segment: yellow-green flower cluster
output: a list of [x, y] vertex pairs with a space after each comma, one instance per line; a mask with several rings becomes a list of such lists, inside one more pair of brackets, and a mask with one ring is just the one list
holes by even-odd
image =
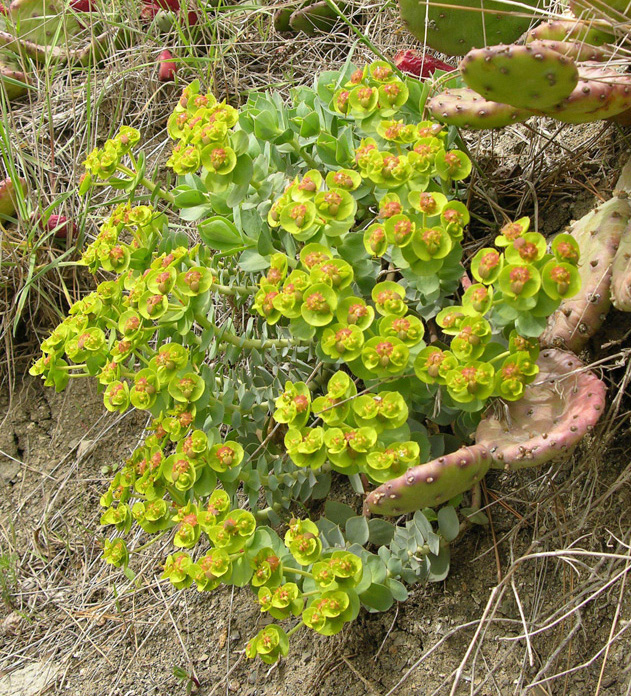
[[[420, 447], [415, 441], [401, 441], [393, 445], [383, 438], [391, 431], [404, 425], [408, 418], [408, 406], [398, 391], [386, 391], [358, 395], [356, 385], [346, 372], [338, 371], [329, 380], [326, 393], [312, 401], [307, 386], [303, 383], [287, 383], [283, 394], [277, 399], [274, 417], [278, 422], [286, 423], [289, 428], [284, 439], [286, 450], [295, 465], [318, 470], [328, 461], [332, 469], [348, 475], [364, 473], [377, 483], [402, 474], [408, 468], [420, 462]], [[307, 426], [310, 414], [322, 421], [324, 425]]]
[[322, 232], [329, 237], [337, 237], [351, 229], [355, 222], [357, 203], [352, 194], [361, 184], [361, 178], [355, 171], [342, 169], [335, 172], [329, 172], [325, 180], [317, 170], [311, 170], [287, 186], [282, 196], [275, 201], [270, 210], [267, 217], [268, 224], [273, 228], [279, 227], [301, 241], [306, 241]]
[[356, 70], [345, 84], [335, 92], [332, 102], [332, 106], [337, 113], [358, 119], [368, 118], [378, 112], [383, 118], [394, 115], [405, 103], [409, 96], [409, 88], [397, 75], [390, 64], [383, 61], [375, 61], [368, 66]]
[[86, 172], [82, 179], [79, 191], [82, 194], [87, 192], [95, 181], [106, 181], [115, 173], [124, 156], [130, 153], [131, 149], [137, 145], [140, 140], [140, 134], [138, 130], [128, 126], [122, 126], [115, 137], [106, 141], [102, 148], [95, 148], [88, 156], [84, 162]]
[[199, 94], [200, 82], [196, 80], [185, 89], [174, 111], [168, 120], [167, 129], [170, 137], [178, 141], [167, 163], [178, 176], [204, 169], [206, 173], [220, 177], [225, 177], [233, 171], [237, 162], [237, 156], [232, 139], [233, 135], [232, 129], [238, 121], [238, 111], [225, 103], [219, 103], [211, 93]]
[[477, 283], [470, 285], [462, 296], [462, 305], [445, 308], [437, 315], [437, 322], [444, 334], [453, 336], [449, 350], [430, 346], [419, 353], [414, 362], [415, 373], [423, 382], [445, 385], [452, 399], [461, 404], [480, 402], [494, 395], [510, 400], [520, 399], [527, 384], [533, 381], [538, 371], [535, 363], [538, 353], [535, 341], [519, 335], [518, 331], [512, 332], [507, 351], [497, 351], [498, 344], [491, 343], [492, 334], [491, 325], [484, 315], [491, 314], [496, 318], [506, 316], [517, 321], [518, 328], [523, 317], [545, 318], [557, 307], [562, 298], [569, 298], [580, 289], [580, 281], [576, 266], [580, 255], [576, 243], [570, 235], [559, 235], [552, 244], [552, 253], [548, 253], [545, 239], [541, 234], [528, 231], [530, 219], [522, 218], [516, 222], [505, 224], [495, 242], [504, 253], [493, 248], [482, 248], [472, 260], [471, 271]]

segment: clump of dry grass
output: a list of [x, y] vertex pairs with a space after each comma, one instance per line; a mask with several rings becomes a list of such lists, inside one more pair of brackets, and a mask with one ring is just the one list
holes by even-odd
[[[30, 360], [45, 332], [59, 320], [69, 305], [92, 288], [88, 279], [66, 265], [77, 258], [83, 245], [92, 238], [109, 205], [121, 200], [107, 188], [87, 202], [75, 195], [84, 157], [91, 149], [113, 135], [122, 123], [139, 128], [143, 134], [149, 169], [161, 178], [167, 176], [163, 167], [170, 146], [163, 130], [183, 85], [197, 77], [218, 96], [236, 105], [244, 102], [251, 91], [274, 88], [286, 96], [294, 85], [312, 81], [314, 75], [324, 67], [339, 68], [347, 59], [368, 60], [372, 52], [344, 25], [336, 32], [314, 38], [301, 35], [289, 38], [276, 33], [271, 24], [272, 6], [200, 6], [201, 24], [192, 28], [175, 24], [170, 33], [161, 32], [156, 24], [142, 24], [135, 1], [120, 0], [100, 19], [111, 28], [104, 59], [85, 69], [53, 64], [35, 71], [32, 63], [23, 67], [34, 77], [34, 86], [27, 96], [9, 106], [4, 104], [0, 121], [3, 163], [0, 176], [24, 176], [28, 182], [28, 193], [21, 205], [17, 221], [0, 229], [0, 334], [6, 354], [0, 361], [0, 376], [14, 376], [13, 361], [17, 355]], [[376, 3], [361, 7], [356, 18], [366, 41], [391, 47], [408, 41], [402, 32], [394, 37], [389, 30], [391, 11]], [[44, 211], [65, 215], [77, 222], [78, 236], [59, 246], [34, 223]], [[176, 84], [157, 82], [156, 58], [164, 46], [170, 46], [180, 67]], [[86, 29], [85, 42], [92, 37]]]

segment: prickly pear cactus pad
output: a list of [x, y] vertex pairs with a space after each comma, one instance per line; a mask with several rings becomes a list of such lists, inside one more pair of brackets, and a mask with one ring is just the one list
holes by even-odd
[[576, 86], [579, 78], [577, 67], [572, 60], [552, 50], [545, 48], [533, 49], [530, 45], [522, 46], [496, 46], [472, 50], [465, 56], [460, 65], [462, 77], [468, 86], [489, 100], [511, 105], [515, 107], [536, 110], [552, 107], [570, 95]]
[[612, 303], [614, 307], [622, 311], [631, 312], [631, 229], [628, 224], [622, 235], [612, 268], [612, 276], [611, 289]]
[[516, 10], [514, 6], [499, 0], [446, 0], [438, 4], [428, 3], [423, 0], [399, 0], [401, 16], [407, 29], [422, 42], [434, 49], [448, 55], [461, 56], [471, 49], [499, 43], [509, 43], [515, 40], [528, 29], [531, 20], [521, 6], [537, 7], [539, 3], [535, 0], [527, 0]]
[[610, 23], [599, 21], [581, 21], [577, 19], [555, 19], [540, 24], [529, 30], [525, 38], [527, 43], [534, 40], [547, 40], [564, 42], [575, 41], [581, 44], [600, 46], [615, 41], [613, 28]]
[[301, 31], [309, 35], [314, 35], [319, 31], [325, 32], [330, 31], [339, 19], [338, 14], [324, 1], [308, 4], [296, 10], [290, 15], [289, 22], [289, 28], [295, 31]]
[[571, 41], [557, 41], [544, 39], [528, 41], [528, 45], [535, 50], [540, 48], [552, 50], [577, 62], [585, 61], [600, 62], [607, 61], [611, 56], [611, 51], [604, 48], [595, 47], [583, 42]]
[[484, 477], [491, 465], [492, 459], [488, 449], [482, 445], [474, 445], [470, 447], [463, 447], [452, 453], [409, 469], [406, 474], [383, 484], [369, 494], [365, 501], [365, 512], [387, 516], [396, 516], [427, 507], [434, 507], [448, 501], [458, 494], [470, 489]]
[[5, 54], [0, 59], [0, 85], [6, 96], [7, 100], [15, 99], [21, 96], [27, 92], [30, 81], [26, 74], [22, 71], [15, 57], [10, 54]]
[[513, 123], [523, 122], [535, 114], [525, 109], [521, 109], [505, 104], [489, 101], [470, 88], [462, 88], [460, 89], [448, 89], [428, 100], [426, 107], [432, 117], [446, 124], [472, 129], [479, 129], [502, 128]]
[[601, 20], [605, 17], [618, 23], [622, 23], [629, 20], [630, 16], [630, 11], [628, 0], [570, 0], [569, 5], [573, 13], [578, 17], [588, 20]]
[[579, 81], [570, 95], [554, 106], [542, 111], [560, 121], [570, 123], [590, 122], [611, 117], [621, 113], [631, 107], [631, 76], [619, 73], [613, 68], [602, 66], [579, 64]]
[[66, 12], [65, 3], [60, 0], [13, 0], [8, 9], [6, 20], [7, 30], [16, 37], [43, 46], [53, 46], [66, 43], [68, 38], [77, 34], [83, 29], [74, 14]]
[[469, 489], [482, 478], [489, 468], [517, 469], [536, 466], [551, 460], [566, 457], [578, 443], [594, 426], [604, 412], [606, 388], [604, 383], [592, 373], [584, 370], [583, 364], [573, 354], [550, 349], [542, 351], [537, 361], [538, 374], [535, 382], [527, 386], [522, 399], [490, 409], [478, 426], [476, 433], [476, 444], [409, 469], [404, 475], [383, 484], [367, 496], [364, 507], [368, 512], [388, 516], [400, 515], [423, 506], [431, 507]]
[[535, 382], [527, 387], [524, 398], [519, 401], [510, 403], [506, 409], [502, 408], [495, 409], [480, 422], [476, 432], [476, 441], [490, 451], [495, 467], [503, 465], [507, 469], [530, 467], [567, 456], [581, 439], [592, 429], [604, 412], [606, 389], [604, 382], [591, 372], [587, 371], [579, 359], [573, 354], [551, 349], [542, 350], [537, 362], [539, 373]]
[[[100, 278], [95, 290], [70, 308], [69, 315], [42, 344], [42, 356], [30, 370], [60, 391], [73, 379], [92, 378], [101, 386], [105, 409], [119, 414], [136, 407], [151, 416], [145, 438], [103, 492], [104, 560], [132, 574], [139, 547], [131, 528], [166, 537], [171, 546], [162, 575], [177, 588], [211, 592], [221, 584], [252, 588], [260, 609], [278, 620], [249, 641], [245, 655], [271, 663], [288, 653], [290, 636], [301, 628], [332, 636], [356, 618], [362, 606], [380, 612], [408, 595], [404, 583], [443, 579], [448, 571], [449, 545], [460, 529], [455, 504], [421, 512], [399, 526], [361, 516], [359, 498], [353, 509], [331, 499], [319, 520], [307, 519], [310, 501], [329, 495], [333, 474], [345, 478], [357, 495], [399, 477], [413, 477], [415, 486], [405, 509], [450, 501], [458, 486], [468, 487], [483, 477], [491, 462], [489, 450], [479, 445], [453, 454], [453, 441], [433, 425], [451, 426], [466, 439], [493, 400], [518, 402], [537, 378], [537, 338], [560, 303], [580, 291], [579, 254], [554, 247], [523, 218], [501, 227], [492, 247], [480, 249], [465, 270], [462, 241], [471, 216], [462, 200], [472, 164], [467, 155], [454, 147], [446, 127], [421, 117], [422, 85], [417, 79], [401, 79], [387, 62], [379, 61], [319, 75], [313, 87], [296, 88], [288, 105], [276, 94], [253, 93], [240, 111], [202, 90], [198, 80], [186, 87], [166, 126], [174, 147], [167, 162], [177, 180], [170, 191], [148, 178], [138, 131], [128, 126], [87, 156], [79, 193], [110, 187], [129, 198], [113, 209], [80, 261]], [[416, 494], [416, 484], [432, 489]]]
[[561, 347], [579, 353], [602, 325], [611, 305], [610, 290], [613, 264], [622, 236], [626, 236], [631, 215], [631, 205], [626, 197], [612, 198], [574, 224], [569, 235], [561, 235], [557, 238], [556, 247], [566, 248], [571, 255], [571, 249], [578, 249], [582, 259], [578, 269], [581, 279], [581, 289], [576, 295], [563, 301], [548, 321], [548, 325], [540, 338], [542, 345]]

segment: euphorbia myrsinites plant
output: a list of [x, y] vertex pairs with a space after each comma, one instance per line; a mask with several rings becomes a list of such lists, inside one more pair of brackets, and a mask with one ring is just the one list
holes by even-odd
[[[288, 637], [303, 625], [326, 636], [336, 633], [364, 607], [381, 612], [408, 595], [404, 583], [444, 579], [449, 567], [449, 544], [459, 532], [456, 505], [473, 480], [452, 475], [451, 502], [436, 513], [427, 508], [400, 526], [359, 515], [348, 506], [329, 500], [318, 522], [304, 518], [305, 501], [328, 496], [332, 476], [345, 475], [359, 495], [459, 446], [454, 437], [426, 427], [430, 420], [464, 439], [474, 430], [489, 399], [520, 400], [538, 374], [536, 338], [556, 306], [579, 290], [578, 247], [570, 236], [557, 237], [551, 248], [524, 218], [503, 227], [491, 247], [479, 250], [466, 274], [461, 243], [470, 215], [458, 196], [472, 166], [466, 154], [453, 148], [447, 128], [420, 118], [421, 83], [401, 80], [386, 62], [320, 75], [313, 89], [298, 87], [289, 106], [275, 94], [254, 94], [240, 111], [201, 92], [197, 81], [186, 88], [167, 126], [175, 145], [168, 163], [177, 176], [177, 187], [168, 191], [148, 179], [138, 131], [128, 127], [87, 157], [81, 192], [106, 185], [130, 196], [116, 207], [81, 260], [102, 279], [42, 344], [43, 356], [31, 370], [60, 391], [72, 379], [91, 376], [102, 386], [106, 409], [122, 413], [132, 407], [148, 411], [154, 419], [143, 443], [117, 473], [102, 497], [102, 523], [116, 530], [104, 542], [104, 560], [126, 568], [138, 549], [129, 548], [124, 538], [134, 524], [150, 535], [167, 536], [175, 547], [164, 563], [164, 575], [177, 587], [210, 591], [222, 584], [251, 587], [263, 611], [277, 618], [248, 643], [246, 654], [271, 663], [288, 652]], [[183, 221], [197, 223], [193, 240], [161, 210], [164, 206], [178, 212]], [[149, 189], [151, 204], [138, 202], [137, 189]]]

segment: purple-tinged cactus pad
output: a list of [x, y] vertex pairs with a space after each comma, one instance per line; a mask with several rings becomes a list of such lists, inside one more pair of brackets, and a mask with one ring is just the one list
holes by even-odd
[[503, 407], [494, 409], [495, 413], [486, 416], [480, 423], [476, 432], [476, 443], [488, 449], [493, 457], [493, 468], [516, 469], [537, 466], [553, 459], [561, 458], [569, 454], [587, 432], [592, 429], [604, 412], [606, 389], [605, 384], [591, 372], [585, 370], [583, 365], [576, 355], [548, 348], [541, 353], [537, 362], [540, 369], [536, 381], [526, 387], [524, 397]]
[[550, 49], [516, 45], [500, 46], [472, 50], [464, 57], [459, 66], [463, 79], [468, 86], [489, 100], [511, 105], [518, 108], [538, 110], [553, 107], [571, 94], [579, 81], [578, 69], [572, 60]]
[[612, 68], [580, 64], [579, 69], [580, 78], [576, 87], [568, 97], [553, 107], [542, 111], [562, 122], [573, 123], [591, 122], [612, 117], [627, 110], [631, 105], [631, 75], [621, 74]]
[[528, 45], [534, 49], [541, 48], [549, 49], [561, 54], [577, 62], [587, 61], [598, 62], [602, 62], [607, 60], [612, 56], [612, 51], [605, 48], [601, 48], [577, 41], [558, 41], [546, 39], [528, 41]]
[[523, 122], [535, 114], [525, 109], [521, 109], [505, 104], [489, 101], [470, 88], [448, 89], [429, 100], [426, 105], [432, 117], [447, 124], [472, 129], [502, 128], [513, 123]]
[[611, 293], [612, 303], [615, 308], [627, 312], [631, 312], [631, 222], [624, 231], [612, 266]]
[[[15, 186], [13, 182], [10, 178], [0, 181], [0, 215], [7, 216], [13, 216], [16, 211], [16, 197]], [[25, 187], [26, 183], [22, 178], [20, 181], [22, 186]]]
[[108, 31], [96, 36], [89, 42], [80, 47], [72, 49], [66, 47], [41, 45], [34, 42], [16, 37], [9, 33], [0, 31], [0, 46], [16, 53], [30, 58], [37, 63], [55, 62], [65, 64], [88, 65], [91, 61], [100, 59], [109, 49], [109, 45], [113, 36], [112, 32]]
[[0, 88], [5, 92], [7, 100], [11, 101], [27, 93], [30, 82], [26, 74], [21, 70], [16, 61], [12, 61], [5, 54], [0, 61]]
[[606, 22], [598, 22], [594, 21], [586, 22], [576, 19], [557, 19], [544, 22], [529, 30], [526, 36], [526, 42], [537, 40], [546, 40], [567, 42], [572, 41], [598, 46], [611, 42], [615, 40], [611, 25]]
[[540, 370], [536, 381], [526, 387], [524, 397], [518, 401], [496, 405], [479, 424], [476, 433], [476, 444], [410, 469], [403, 475], [381, 485], [367, 496], [364, 507], [365, 513], [393, 516], [428, 507], [434, 507], [469, 489], [483, 478], [489, 468], [514, 469], [537, 466], [553, 459], [565, 457], [594, 426], [604, 412], [606, 388], [604, 383], [586, 369], [574, 354], [547, 348], [541, 353], [537, 362]]
[[469, 447], [463, 447], [454, 452], [431, 461], [411, 468], [403, 475], [381, 485], [367, 496], [364, 507], [365, 512], [388, 516], [394, 516], [428, 507], [434, 507], [447, 501], [456, 495], [466, 491], [483, 478], [491, 464], [491, 457], [487, 448], [480, 444]]
[[611, 305], [610, 291], [613, 262], [622, 236], [631, 220], [631, 206], [627, 198], [613, 198], [589, 213], [573, 225], [571, 233], [578, 243], [581, 253], [579, 268], [582, 283], [580, 292], [571, 298], [563, 301], [554, 314], [549, 318], [547, 327], [540, 337], [541, 346], [551, 346], [568, 349], [576, 353], [581, 351], [588, 341], [600, 328]]

